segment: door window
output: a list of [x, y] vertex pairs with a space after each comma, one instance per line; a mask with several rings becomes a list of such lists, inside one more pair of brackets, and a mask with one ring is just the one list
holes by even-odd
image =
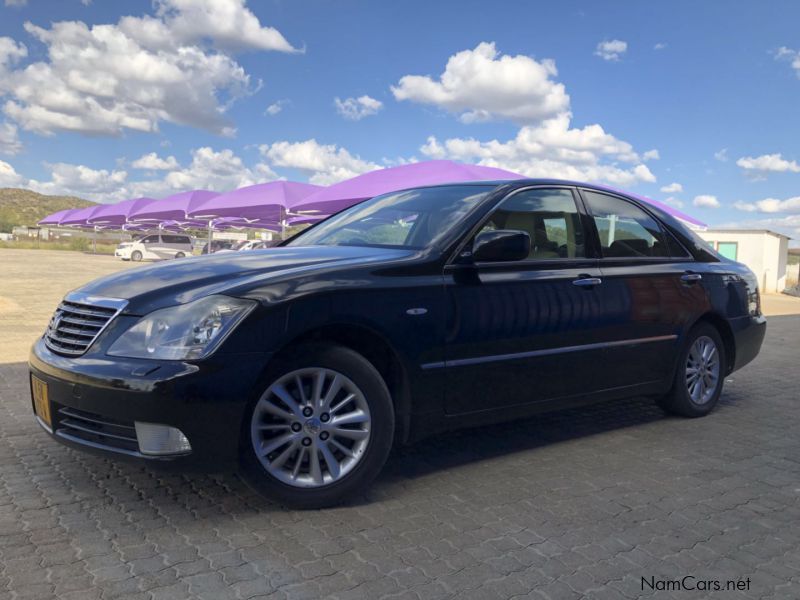
[[146, 244], [155, 244], [159, 242], [159, 236], [157, 235], [149, 235], [141, 240], [141, 243]]
[[483, 227], [482, 231], [502, 229], [526, 231], [530, 236], [531, 242], [530, 260], [546, 260], [585, 257], [584, 236], [573, 194], [569, 189], [544, 189], [538, 188], [520, 191], [508, 197], [497, 207]]
[[671, 253], [664, 234], [658, 223], [643, 210], [631, 203], [619, 198], [600, 193], [584, 190], [583, 195], [596, 225], [600, 240], [602, 254], [604, 258], [633, 257], [669, 257]]

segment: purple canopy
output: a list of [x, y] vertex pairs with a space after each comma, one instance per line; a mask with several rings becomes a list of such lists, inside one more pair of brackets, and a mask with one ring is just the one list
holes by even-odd
[[342, 210], [362, 200], [382, 194], [418, 186], [474, 181], [522, 179], [522, 175], [496, 168], [462, 163], [446, 160], [433, 160], [372, 171], [330, 186], [319, 191], [294, 204], [290, 208], [293, 213], [313, 213], [318, 212], [329, 214]]
[[63, 209], [65, 210], [58, 211], [44, 218], [37, 223], [40, 225], [58, 225], [61, 220], [68, 216], [72, 213], [76, 212], [81, 209]]
[[135, 211], [146, 207], [156, 201], [155, 199], [143, 197], [122, 201], [114, 204], [104, 205], [98, 208], [87, 221], [91, 225], [116, 226], [121, 226], [127, 222], [130, 214]]
[[192, 190], [172, 195], [166, 198], [139, 207], [129, 213], [128, 220], [136, 222], [149, 221], [165, 221], [169, 220], [182, 221], [187, 220], [187, 214], [200, 204], [218, 195], [218, 193], [205, 190]]
[[87, 220], [92, 217], [96, 211], [103, 207], [96, 205], [72, 211], [62, 217], [58, 224], [61, 226], [84, 227], [90, 227]]
[[216, 196], [198, 204], [187, 214], [190, 218], [240, 217], [249, 220], [269, 221], [275, 223], [280, 221], [287, 208], [300, 202], [311, 194], [324, 189], [319, 186], [303, 183], [284, 181], [273, 181], [266, 183], [249, 186]]

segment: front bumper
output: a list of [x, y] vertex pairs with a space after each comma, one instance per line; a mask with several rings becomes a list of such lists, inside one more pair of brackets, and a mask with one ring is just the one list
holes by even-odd
[[[66, 358], [51, 352], [40, 338], [33, 347], [29, 359], [29, 371], [47, 384], [51, 404], [52, 428], [48, 433], [61, 443], [96, 453], [181, 470], [216, 472], [234, 470], [238, 463], [239, 437], [245, 409], [258, 390], [256, 385], [271, 355], [259, 353], [217, 355], [198, 363], [113, 358], [95, 354], [90, 357]], [[191, 453], [171, 456], [147, 456], [138, 452], [132, 427], [135, 421], [162, 424], [179, 429], [188, 439], [192, 447]], [[98, 422], [89, 426], [100, 431], [100, 435], [84, 435], [80, 432], [93, 422]]]

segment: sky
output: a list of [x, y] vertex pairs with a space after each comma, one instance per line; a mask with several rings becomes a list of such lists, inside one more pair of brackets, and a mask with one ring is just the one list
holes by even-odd
[[160, 197], [195, 187], [222, 191], [279, 178], [328, 184], [377, 168], [437, 158], [496, 166], [531, 176], [601, 182], [667, 202], [711, 226], [769, 228], [800, 239], [800, 5], [796, 2], [535, 2], [312, 0], [0, 0], [0, 187], [24, 187], [51, 194], [70, 194], [105, 203], [139, 196]]

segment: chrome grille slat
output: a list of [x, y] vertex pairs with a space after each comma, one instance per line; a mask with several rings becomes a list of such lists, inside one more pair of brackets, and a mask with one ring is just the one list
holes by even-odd
[[99, 328], [103, 325], [97, 321], [91, 321], [70, 316], [64, 316], [63, 321], [78, 325], [89, 327], [94, 327]]
[[44, 335], [45, 344], [54, 352], [71, 356], [77, 356], [86, 352], [94, 341], [119, 312], [125, 307], [127, 301], [118, 299], [87, 296], [74, 292], [67, 295], [57, 308]]

